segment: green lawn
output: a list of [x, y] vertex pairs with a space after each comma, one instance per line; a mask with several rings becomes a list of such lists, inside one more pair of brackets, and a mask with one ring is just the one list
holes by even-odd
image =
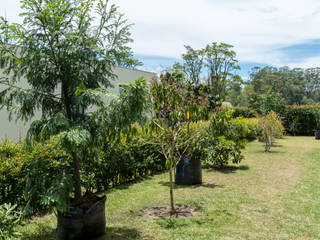
[[[176, 187], [174, 191], [176, 203], [188, 204], [198, 209], [198, 213], [195, 217], [187, 219], [154, 220], [138, 215], [137, 212], [144, 207], [169, 203], [168, 173], [157, 175], [138, 183], [114, 189], [107, 193], [107, 235], [98, 240], [151, 239], [179, 239], [183, 240], [220, 239], [320, 239], [320, 142], [311, 137], [286, 137], [277, 142], [277, 146], [271, 149], [272, 153], [264, 153], [262, 144], [257, 142], [250, 143], [245, 150], [245, 158], [238, 167], [230, 168], [224, 171], [203, 170], [203, 185], [188, 187]], [[55, 239], [55, 230], [56, 221], [54, 216], [48, 216], [34, 220], [20, 229], [23, 235], [21, 239]]]

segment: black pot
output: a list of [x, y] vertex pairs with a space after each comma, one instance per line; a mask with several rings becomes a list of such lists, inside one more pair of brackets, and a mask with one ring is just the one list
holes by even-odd
[[320, 130], [316, 130], [314, 131], [315, 133], [315, 139], [318, 140], [320, 139]]
[[175, 184], [182, 185], [190, 185], [201, 184], [202, 182], [202, 172], [201, 161], [197, 159], [198, 160], [193, 159], [189, 157], [185, 157], [177, 164], [175, 178]]
[[76, 207], [70, 207], [70, 210], [66, 214], [58, 213], [58, 220], [56, 234], [56, 240], [77, 240], [94, 239], [105, 234], [106, 230], [105, 205], [106, 200], [106, 196], [100, 197], [102, 198], [97, 197], [98, 201], [94, 204], [84, 213], [83, 209]]

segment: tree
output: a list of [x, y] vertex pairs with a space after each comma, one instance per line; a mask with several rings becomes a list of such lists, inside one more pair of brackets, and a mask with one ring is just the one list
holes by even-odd
[[183, 74], [178, 72], [167, 72], [160, 76], [160, 82], [156, 79], [152, 82], [151, 95], [154, 107], [154, 112], [155, 116], [153, 119], [153, 124], [157, 130], [157, 133], [155, 137], [155, 143], [161, 147], [161, 151], [166, 160], [166, 166], [169, 170], [170, 188], [170, 197], [171, 213], [174, 214], [175, 212], [173, 192], [173, 172], [178, 162], [189, 152], [187, 152], [192, 141], [197, 139], [197, 135], [191, 136], [185, 133], [186, 127], [190, 119], [190, 115], [196, 112], [199, 103], [196, 98], [192, 98], [183, 84]]
[[260, 118], [259, 121], [259, 126], [261, 133], [261, 138], [265, 145], [265, 152], [270, 152], [271, 147], [274, 145], [275, 138], [281, 138], [283, 135], [284, 128], [279, 117], [272, 111], [267, 114], [267, 115]]
[[200, 77], [203, 67], [203, 50], [194, 50], [192, 47], [185, 45], [186, 53], [182, 54], [183, 62], [183, 64], [182, 68], [186, 74], [189, 83], [194, 85], [198, 85], [200, 82]]
[[[10, 24], [2, 17], [0, 24], [0, 66], [6, 75], [0, 83], [9, 87], [0, 93], [0, 108], [6, 107], [9, 112], [10, 116], [15, 115], [17, 119], [28, 121], [33, 117], [36, 111], [41, 111], [42, 115], [41, 120], [32, 123], [28, 133], [28, 140], [44, 140], [56, 135], [61, 145], [72, 155], [73, 169], [74, 196], [76, 201], [82, 198], [80, 172], [82, 156], [81, 152], [97, 148], [102, 139], [106, 128], [117, 131], [138, 120], [141, 112], [145, 106], [144, 98], [147, 93], [146, 81], [141, 79], [137, 81], [135, 85], [130, 85], [124, 88], [122, 95], [106, 106], [105, 100], [106, 88], [113, 86], [111, 82], [116, 77], [112, 70], [115, 65], [135, 63], [131, 56], [131, 51], [127, 44], [131, 42], [130, 33], [130, 26], [114, 4], [110, 5], [109, 0], [21, 0], [24, 18], [23, 24]], [[20, 78], [25, 78], [31, 88], [23, 89], [19, 87]], [[92, 106], [100, 107], [97, 111], [92, 113]]]
[[267, 66], [262, 68], [258, 67], [253, 68], [252, 72], [250, 75], [250, 83], [253, 87], [255, 94], [259, 95], [264, 94], [272, 89], [275, 89], [277, 94], [284, 99], [286, 104], [290, 105], [297, 104], [310, 104], [319, 101], [320, 92], [319, 89], [319, 69], [315, 68], [306, 69], [296, 68], [291, 69], [288, 67], [281, 67], [279, 68]]
[[203, 50], [204, 54], [205, 65], [208, 70], [208, 85], [210, 86], [211, 90], [213, 96], [218, 96], [221, 100], [225, 99], [228, 83], [233, 80], [235, 75], [234, 71], [241, 68], [237, 64], [238, 61], [235, 59], [236, 55], [235, 51], [232, 50], [233, 46], [225, 43], [219, 43], [213, 42], [212, 44], [208, 44]]

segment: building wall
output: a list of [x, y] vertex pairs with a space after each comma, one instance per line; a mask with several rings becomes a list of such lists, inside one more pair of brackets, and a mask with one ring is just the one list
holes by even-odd
[[[25, 137], [28, 129], [32, 121], [25, 123], [21, 121], [15, 121], [15, 117], [11, 122], [8, 119], [8, 112], [4, 109], [0, 111], [0, 140], [7, 138], [14, 140], [18, 140]], [[150, 81], [156, 74], [154, 73], [138, 70], [129, 69], [121, 67], [115, 67], [114, 72], [118, 77], [117, 80], [113, 81], [114, 88], [108, 90], [112, 93], [119, 93], [119, 83], [129, 83], [143, 76], [146, 80]], [[25, 88], [28, 87], [27, 82], [22, 80], [20, 86]], [[41, 115], [40, 113], [37, 113], [33, 120], [40, 119]], [[6, 88], [6, 86], [0, 84], [0, 92]], [[1, 78], [1, 71], [0, 76]]]

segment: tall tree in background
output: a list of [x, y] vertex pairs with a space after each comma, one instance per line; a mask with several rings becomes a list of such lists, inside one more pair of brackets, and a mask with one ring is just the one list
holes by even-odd
[[276, 90], [280, 97], [284, 99], [286, 103], [290, 105], [295, 104], [309, 104], [320, 101], [320, 77], [320, 68], [311, 68], [307, 69], [297, 68], [290, 69], [289, 67], [281, 67], [279, 68], [267, 66], [262, 68], [258, 67], [253, 68], [250, 75], [250, 79], [249, 84], [253, 86], [254, 93], [260, 95], [265, 94], [272, 89]]
[[306, 93], [303, 99], [303, 102], [306, 104], [317, 102], [320, 102], [320, 68], [318, 67], [316, 68], [310, 68], [305, 70], [305, 87]]
[[183, 70], [187, 76], [187, 78], [190, 84], [194, 85], [198, 85], [200, 82], [200, 78], [203, 67], [203, 50], [196, 50], [189, 46], [185, 46], [186, 52], [187, 53], [182, 54], [183, 62]]
[[[120, 129], [139, 119], [139, 115], [145, 104], [143, 99], [147, 92], [145, 81], [139, 80], [136, 85], [131, 85], [125, 89], [120, 99], [110, 102], [113, 104], [105, 106], [104, 95], [107, 88], [112, 86], [111, 81], [117, 77], [112, 71], [115, 65], [128, 65], [136, 63], [127, 44], [131, 42], [130, 33], [130, 25], [118, 11], [117, 7], [106, 0], [21, 0], [24, 18], [23, 24], [10, 24], [2, 17], [0, 24], [0, 67], [6, 75], [0, 81], [8, 88], [0, 93], [0, 108], [6, 107], [10, 115], [14, 114], [16, 118], [27, 121], [31, 119], [37, 111], [41, 111], [42, 117], [40, 121], [33, 122], [28, 134], [29, 138], [47, 139], [53, 136], [58, 136], [62, 145], [72, 155], [73, 163], [74, 196], [77, 201], [82, 197], [80, 175], [81, 161], [81, 151], [99, 146], [98, 141], [103, 138], [105, 127]], [[23, 76], [31, 88], [25, 89], [19, 88], [19, 82]], [[93, 106], [103, 107], [98, 112], [91, 114], [88, 110]]]
[[233, 46], [228, 44], [223, 43], [219, 43], [213, 42], [212, 44], [208, 44], [204, 49], [204, 55], [205, 65], [208, 70], [208, 84], [211, 89], [212, 95], [224, 100], [226, 95], [227, 87], [228, 83], [233, 80], [235, 75], [234, 71], [240, 69], [240, 68], [237, 64], [238, 61], [235, 59], [236, 55], [235, 51], [232, 50]]

